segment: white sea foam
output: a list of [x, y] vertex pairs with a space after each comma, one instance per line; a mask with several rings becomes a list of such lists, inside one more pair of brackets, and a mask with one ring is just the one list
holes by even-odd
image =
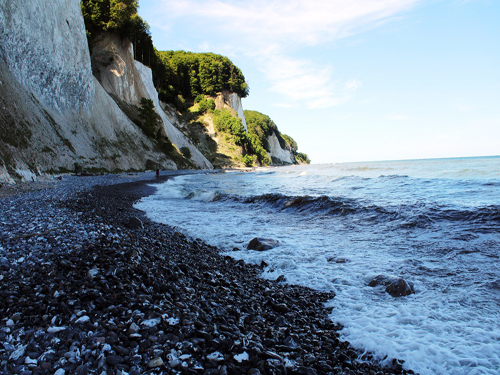
[[[424, 374], [494, 374], [500, 371], [500, 330], [498, 324], [500, 316], [499, 262], [500, 242], [498, 231], [488, 231], [489, 225], [484, 226], [484, 233], [477, 233], [473, 223], [423, 221], [421, 226], [401, 226], [394, 224], [414, 221], [418, 217], [439, 209], [472, 210], [476, 207], [493, 206], [498, 199], [500, 183], [492, 171], [488, 181], [475, 181], [448, 180], [452, 173], [438, 170], [429, 171], [410, 163], [403, 168], [400, 162], [383, 167], [378, 164], [358, 166], [354, 177], [345, 174], [353, 173], [353, 166], [338, 165], [334, 166], [275, 168], [250, 174], [238, 172], [208, 176], [186, 176], [172, 180], [160, 187], [157, 194], [142, 200], [136, 207], [144, 210], [154, 220], [178, 227], [187, 234], [221, 247], [235, 258], [258, 264], [264, 259], [268, 265], [262, 276], [273, 280], [284, 274], [288, 282], [336, 292], [336, 297], [327, 304], [334, 307], [332, 319], [343, 324], [342, 336], [360, 350], [373, 352], [380, 360], [405, 359], [405, 367]], [[220, 193], [230, 196], [247, 197], [269, 193], [291, 196], [332, 196], [333, 191], [336, 196], [352, 199], [362, 207], [380, 207], [393, 212], [393, 219], [381, 223], [377, 221], [378, 211], [366, 214], [333, 215], [297, 210], [281, 210], [271, 206], [240, 203], [241, 199], [213, 200]], [[368, 287], [369, 280], [379, 274], [400, 276], [415, 284], [416, 294], [394, 299], [381, 288]], [[246, 243], [255, 236], [270, 237], [280, 241], [280, 246], [267, 252], [246, 251]], [[378, 178], [402, 173], [408, 177]], [[419, 212], [405, 214], [410, 206]]]

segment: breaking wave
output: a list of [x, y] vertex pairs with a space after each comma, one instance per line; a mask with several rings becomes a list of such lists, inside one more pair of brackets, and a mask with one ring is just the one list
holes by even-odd
[[[454, 223], [461, 222], [476, 226], [488, 231], [499, 231], [500, 217], [500, 206], [494, 205], [472, 209], [452, 209], [435, 204], [417, 203], [383, 207], [371, 204], [365, 204], [359, 200], [350, 198], [321, 196], [317, 197], [307, 196], [288, 196], [280, 194], [266, 194], [245, 198], [234, 198], [244, 203], [264, 207], [270, 207], [282, 211], [313, 214], [342, 216], [357, 215], [359, 219], [381, 223], [399, 222], [402, 227], [426, 227], [437, 222], [447, 222]], [[226, 195], [223, 199], [229, 199]]]

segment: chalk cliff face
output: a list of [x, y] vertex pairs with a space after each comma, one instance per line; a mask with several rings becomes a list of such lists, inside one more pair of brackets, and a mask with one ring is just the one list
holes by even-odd
[[142, 97], [153, 100], [156, 112], [160, 116], [165, 133], [173, 144], [179, 148], [188, 147], [191, 153], [191, 161], [201, 168], [210, 169], [214, 167], [174, 124], [177, 120], [175, 114], [166, 106], [160, 103], [157, 90], [154, 86], [151, 69], [139, 62], [134, 60], [133, 47], [130, 42], [121, 40], [117, 35], [110, 34], [102, 37], [93, 47], [92, 58], [94, 73], [104, 88], [113, 98], [131, 105], [139, 106]]
[[13, 75], [18, 81], [42, 103], [60, 111], [88, 106], [93, 98], [94, 92], [90, 62], [86, 45], [86, 35], [78, 0], [55, 0], [51, 1], [35, 0], [19, 0], [13, 1], [5, 0], [0, 3], [0, 52]]
[[[0, 181], [13, 181], [11, 177], [32, 180], [42, 173], [73, 169], [74, 163], [78, 163], [87, 168], [105, 168], [109, 170], [145, 169], [147, 162], [160, 164], [164, 168], [176, 169], [176, 165], [161, 152], [155, 150], [155, 146], [123, 112], [92, 74], [91, 62], [79, 0], [5, 0], [0, 3], [0, 124]], [[141, 87], [131, 89], [123, 87], [122, 91], [117, 90], [114, 94], [131, 101], [147, 92], [147, 88]], [[126, 61], [122, 68], [134, 72], [136, 67], [134, 62]], [[139, 79], [131, 82], [139, 82], [145, 75], [137, 73]], [[199, 161], [199, 165], [209, 166]]]
[[216, 108], [220, 110], [226, 108], [232, 110], [242, 121], [242, 123], [246, 131], [248, 131], [248, 129], [245, 118], [240, 96], [238, 94], [226, 91], [224, 91], [215, 98]]
[[294, 159], [292, 154], [290, 150], [285, 147], [282, 147], [276, 134], [273, 131], [272, 135], [268, 136], [267, 138], [269, 146], [269, 155], [273, 160], [273, 164], [276, 159], [283, 164], [292, 164]]

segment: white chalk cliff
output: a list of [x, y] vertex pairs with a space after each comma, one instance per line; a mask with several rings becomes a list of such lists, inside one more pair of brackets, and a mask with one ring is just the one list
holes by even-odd
[[[13, 182], [12, 177], [33, 180], [40, 174], [62, 170], [72, 170], [75, 162], [89, 168], [105, 168], [109, 170], [144, 169], [148, 161], [159, 164], [164, 168], [176, 169], [176, 165], [161, 152], [155, 150], [155, 146], [124, 113], [108, 93], [111, 86], [117, 89], [112, 93], [117, 99], [134, 104], [142, 97], [154, 97], [154, 89], [149, 69], [133, 61], [125, 61], [120, 67], [137, 76], [130, 83], [116, 75], [115, 81], [103, 81], [104, 89], [93, 75], [85, 28], [79, 0], [1, 0], [0, 8], [0, 181]], [[210, 164], [187, 140], [180, 136], [164, 121], [165, 131], [177, 147], [187, 146], [191, 149], [194, 161], [199, 167], [211, 168]], [[128, 58], [132, 55], [127, 45], [128, 53], [123, 55]]]
[[246, 122], [240, 96], [238, 94], [226, 91], [224, 91], [215, 98], [216, 108], [220, 110], [225, 108], [231, 110], [236, 116], [240, 118], [245, 129], [248, 133], [248, 128]]
[[269, 147], [268, 155], [274, 159], [278, 159], [282, 164], [293, 164], [294, 158], [291, 151], [285, 147], [283, 149], [275, 133], [273, 131], [272, 135], [267, 137]]
[[[151, 69], [135, 60], [132, 44], [116, 35], [106, 34], [93, 46], [92, 59], [89, 51], [84, 23], [79, 0], [0, 0], [0, 181], [12, 182], [16, 179], [34, 180], [41, 174], [73, 170], [75, 162], [88, 169], [127, 170], [142, 170], [148, 166], [159, 165], [163, 168], [176, 169], [177, 165], [164, 154], [130, 119], [133, 107], [139, 106], [141, 98], [151, 99], [160, 118], [164, 133], [177, 148], [189, 147], [192, 162], [199, 168], [214, 168], [208, 160], [180, 129], [184, 129], [173, 106], [160, 102], [154, 85]], [[229, 109], [242, 120], [243, 126], [247, 129], [241, 99], [236, 93], [224, 92], [215, 97], [216, 107]], [[281, 147], [278, 138], [274, 134], [269, 136], [270, 156], [285, 163], [292, 163], [293, 157], [288, 149]]]
[[179, 148], [188, 147], [191, 153], [191, 161], [201, 168], [209, 169], [213, 168], [211, 163], [201, 153], [184, 135], [173, 123], [177, 120], [175, 115], [166, 106], [160, 104], [157, 91], [154, 86], [151, 69], [139, 62], [134, 60], [133, 48], [132, 43], [122, 40], [116, 35], [108, 34], [94, 45], [92, 54], [94, 73], [106, 91], [115, 98], [131, 105], [139, 106], [141, 98], [151, 99], [155, 105], [155, 109], [161, 119], [164, 131], [172, 143]]

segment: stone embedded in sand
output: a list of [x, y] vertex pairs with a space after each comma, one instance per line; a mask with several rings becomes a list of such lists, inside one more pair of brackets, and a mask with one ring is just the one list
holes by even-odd
[[382, 285], [386, 287], [386, 292], [392, 296], [397, 297], [409, 295], [415, 293], [413, 285], [405, 280], [401, 278], [389, 276], [382, 275], [378, 275], [367, 284], [371, 287]]
[[256, 237], [250, 241], [247, 247], [248, 251], [249, 250], [263, 251], [272, 249], [278, 246], [279, 242], [276, 240], [271, 239], [267, 238], [262, 238]]
[[17, 349], [13, 351], [9, 357], [9, 360], [16, 361], [22, 356], [24, 355], [27, 345], [20, 345]]
[[157, 357], [149, 361], [147, 365], [149, 369], [150, 368], [155, 368], [159, 367], [163, 365], [163, 361], [161, 357]]
[[142, 229], [144, 228], [143, 223], [139, 218], [135, 217], [130, 217], [127, 224], [125, 225], [130, 229]]
[[157, 325], [161, 322], [161, 319], [159, 318], [153, 318], [155, 319], [150, 319], [142, 321], [141, 324], [141, 325], [145, 326], [149, 328], [155, 327]]
[[248, 361], [249, 361], [249, 354], [246, 352], [245, 352], [238, 354], [234, 354], [233, 357], [238, 363], [242, 363]]

